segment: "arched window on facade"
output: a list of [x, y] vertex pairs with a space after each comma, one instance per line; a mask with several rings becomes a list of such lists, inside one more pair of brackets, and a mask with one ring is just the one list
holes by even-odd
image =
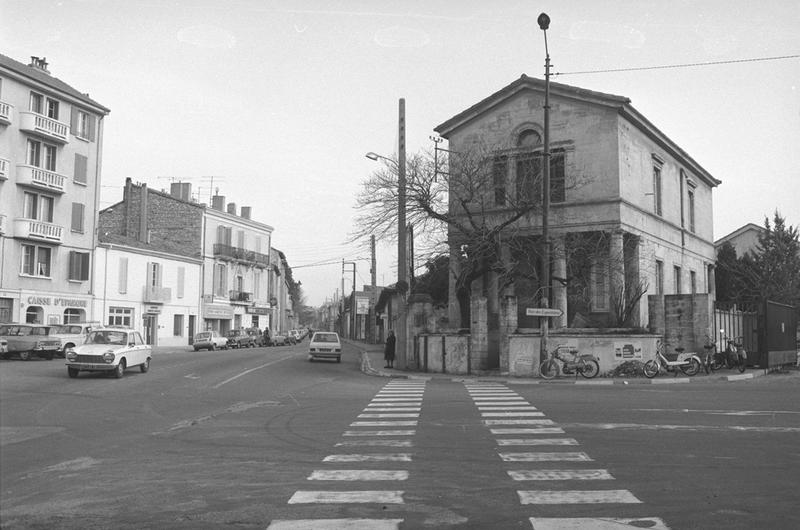
[[40, 324], [44, 323], [43, 312], [42, 307], [38, 306], [29, 306], [26, 311], [26, 323], [36, 323]]

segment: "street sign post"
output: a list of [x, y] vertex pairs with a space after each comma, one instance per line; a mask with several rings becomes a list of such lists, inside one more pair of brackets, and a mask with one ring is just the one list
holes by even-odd
[[554, 308], [526, 308], [526, 316], [545, 317], [557, 317], [561, 316], [564, 312], [560, 309]]

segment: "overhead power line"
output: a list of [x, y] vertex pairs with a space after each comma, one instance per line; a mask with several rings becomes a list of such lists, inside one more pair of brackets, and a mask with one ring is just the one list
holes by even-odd
[[680, 64], [626, 68], [608, 69], [592, 70], [568, 72], [554, 72], [554, 76], [586, 74], [637, 71], [649, 70], [682, 68], [715, 65], [752, 62], [768, 61], [789, 59], [800, 58], [800, 55], [787, 55], [780, 56], [731, 60]]

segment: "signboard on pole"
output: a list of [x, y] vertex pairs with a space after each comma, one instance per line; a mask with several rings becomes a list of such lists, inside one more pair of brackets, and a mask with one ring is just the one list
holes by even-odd
[[561, 316], [564, 312], [560, 309], [552, 308], [526, 308], [526, 316], [545, 317], [557, 317]]
[[369, 308], [370, 298], [366, 297], [356, 297], [356, 310], [357, 314], [361, 315], [365, 315], [369, 314]]

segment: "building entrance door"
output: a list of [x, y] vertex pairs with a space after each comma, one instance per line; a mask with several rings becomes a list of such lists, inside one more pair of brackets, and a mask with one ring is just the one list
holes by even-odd
[[146, 344], [153, 346], [157, 346], [158, 315], [144, 315], [144, 339]]

